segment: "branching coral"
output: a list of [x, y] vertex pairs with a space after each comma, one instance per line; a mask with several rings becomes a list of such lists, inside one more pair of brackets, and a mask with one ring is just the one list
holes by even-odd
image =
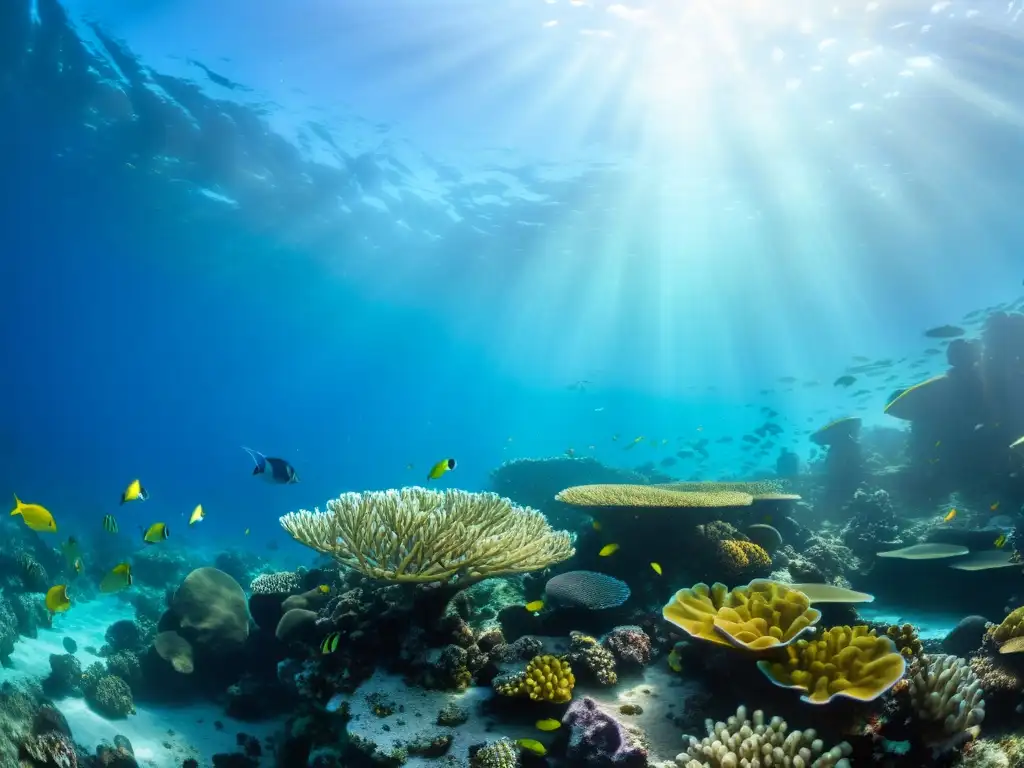
[[892, 687], [905, 673], [905, 660], [890, 638], [871, 635], [867, 626], [840, 626], [825, 630], [818, 639], [800, 640], [785, 649], [786, 660], [781, 662], [759, 661], [758, 668], [777, 686], [804, 690], [803, 701], [816, 704], [826, 704], [837, 696], [863, 701], [872, 701]]
[[729, 589], [719, 582], [710, 587], [702, 582], [692, 588], [680, 590], [663, 609], [663, 617], [693, 637], [722, 645], [736, 646], [750, 650], [763, 650], [787, 645], [795, 641], [799, 635], [815, 625], [820, 619], [820, 612], [810, 607], [807, 596], [780, 583], [764, 580], [754, 580], [748, 585]]
[[705, 720], [708, 735], [702, 739], [690, 736], [687, 751], [676, 756], [676, 764], [681, 768], [746, 768], [762, 765], [782, 768], [851, 768], [847, 757], [852, 751], [847, 743], [843, 742], [827, 751], [814, 730], [789, 730], [785, 720], [776, 716], [766, 723], [764, 713], [758, 709], [749, 720], [745, 707], [740, 705], [735, 716], [730, 716], [725, 723]]
[[984, 690], [965, 659], [950, 655], [924, 655], [921, 659], [917, 669], [911, 678], [910, 692], [914, 707], [920, 717], [925, 720], [943, 723], [943, 729], [948, 736], [966, 732], [976, 737], [984, 717]]
[[372, 578], [395, 582], [468, 584], [490, 577], [540, 570], [571, 557], [575, 552], [569, 532], [552, 530], [543, 514], [528, 508], [522, 508], [494, 494], [450, 490], [438, 492], [416, 487], [380, 492], [348, 493], [328, 502], [326, 511], [295, 511], [280, 518], [281, 524], [296, 540]]

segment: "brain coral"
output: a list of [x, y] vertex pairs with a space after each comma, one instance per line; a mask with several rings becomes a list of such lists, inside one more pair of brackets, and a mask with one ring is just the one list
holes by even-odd
[[524, 672], [499, 677], [494, 680], [493, 686], [497, 693], [506, 696], [519, 696], [528, 695], [532, 700], [556, 703], [565, 703], [571, 700], [575, 680], [570, 664], [566, 661], [550, 655], [538, 655], [529, 662]]
[[719, 561], [733, 574], [752, 569], [766, 569], [771, 567], [772, 561], [767, 551], [759, 545], [750, 541], [736, 540], [724, 540], [717, 543]]
[[867, 626], [840, 626], [824, 631], [818, 639], [800, 640], [785, 649], [787, 658], [785, 662], [759, 661], [758, 668], [777, 686], [804, 690], [803, 701], [816, 704], [825, 704], [837, 696], [870, 702], [885, 692], [903, 677], [907, 663], [890, 638], [873, 636]]
[[220, 648], [243, 643], [249, 634], [249, 612], [244, 592], [234, 578], [213, 567], [202, 567], [191, 572], [177, 589], [171, 601], [171, 611], [178, 620], [181, 634], [201, 645]]
[[630, 588], [626, 583], [606, 574], [591, 571], [579, 570], [560, 574], [550, 579], [545, 586], [545, 592], [550, 600], [562, 606], [580, 607], [594, 610], [616, 607], [623, 604], [630, 597]]
[[821, 618], [820, 612], [810, 607], [808, 598], [805, 594], [773, 581], [758, 579], [745, 586], [737, 587], [730, 591], [724, 584], [716, 583], [710, 587], [702, 582], [689, 589], [680, 590], [663, 609], [663, 617], [693, 637], [722, 645], [735, 646], [751, 650], [761, 650], [790, 645], [800, 634], [814, 626]]

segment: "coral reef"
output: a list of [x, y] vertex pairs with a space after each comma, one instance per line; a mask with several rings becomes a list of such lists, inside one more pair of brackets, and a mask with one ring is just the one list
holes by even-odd
[[647, 764], [647, 752], [638, 739], [612, 717], [599, 709], [595, 701], [587, 696], [573, 702], [562, 718], [562, 724], [568, 731], [568, 742], [565, 753], [566, 761], [570, 765], [606, 768], [617, 766], [624, 768], [645, 768]]
[[926, 655], [921, 657], [910, 679], [910, 693], [915, 711], [922, 720], [939, 723], [947, 736], [964, 734], [972, 738], [976, 736], [985, 715], [984, 691], [971, 668], [964, 659], [948, 655]]
[[533, 658], [527, 665], [525, 671], [499, 677], [494, 680], [494, 688], [500, 695], [512, 697], [527, 696], [532, 700], [556, 703], [565, 703], [571, 700], [575, 679], [570, 664], [566, 661], [550, 655], [540, 655]]
[[84, 695], [87, 702], [97, 713], [109, 718], [122, 718], [135, 712], [133, 697], [131, 690], [127, 683], [117, 675], [105, 674], [91, 675], [84, 688]]
[[646, 666], [651, 662], [652, 654], [652, 644], [651, 639], [643, 629], [637, 626], [621, 626], [613, 629], [602, 638], [601, 642], [604, 647], [611, 652], [617, 664], [631, 670], [636, 671]]
[[841, 511], [846, 522], [841, 532], [842, 543], [861, 559], [870, 559], [879, 551], [898, 548], [903, 545], [899, 524], [888, 493], [881, 489], [870, 491], [859, 487]]
[[566, 657], [569, 662], [576, 665], [577, 669], [585, 669], [594, 680], [602, 685], [614, 685], [618, 680], [616, 669], [616, 659], [612, 652], [606, 648], [593, 637], [580, 632], [572, 631], [570, 635], [570, 647]]

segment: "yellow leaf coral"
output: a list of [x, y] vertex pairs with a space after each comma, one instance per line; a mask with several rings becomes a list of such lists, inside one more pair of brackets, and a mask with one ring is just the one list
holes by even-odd
[[1024, 636], [1024, 605], [1011, 612], [992, 632], [992, 636], [996, 643], [1002, 644], [1013, 638], [1017, 637]]
[[798, 641], [785, 649], [786, 660], [781, 662], [762, 660], [757, 663], [758, 668], [776, 685], [805, 691], [802, 701], [824, 705], [836, 697], [845, 697], [860, 701], [872, 701], [885, 692], [904, 676], [907, 663], [889, 637], [872, 635], [867, 626], [838, 626], [825, 631], [816, 639]]
[[528, 664], [524, 672], [497, 678], [492, 685], [498, 694], [506, 696], [517, 696], [528, 695], [531, 700], [558, 703], [565, 703], [571, 700], [575, 679], [570, 665], [567, 661], [551, 655], [536, 655]]
[[737, 540], [724, 540], [717, 543], [718, 557], [723, 566], [735, 575], [753, 569], [770, 568], [772, 561], [767, 551], [761, 546], [751, 541]]
[[808, 596], [783, 584], [757, 578], [749, 584], [729, 590], [724, 584], [716, 583], [710, 587], [703, 583], [678, 591], [669, 603], [663, 607], [663, 617], [695, 638], [722, 645], [734, 646], [750, 650], [763, 650], [789, 645], [802, 633], [815, 625], [821, 618], [820, 612], [810, 607]]

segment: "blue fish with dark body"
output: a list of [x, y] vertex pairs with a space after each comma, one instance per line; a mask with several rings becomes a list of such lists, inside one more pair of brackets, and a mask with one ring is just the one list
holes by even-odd
[[255, 450], [243, 447], [245, 451], [249, 453], [255, 462], [255, 466], [252, 475], [261, 477], [268, 482], [279, 484], [292, 484], [300, 482], [298, 476], [293, 466], [285, 460], [273, 457], [268, 457]]

